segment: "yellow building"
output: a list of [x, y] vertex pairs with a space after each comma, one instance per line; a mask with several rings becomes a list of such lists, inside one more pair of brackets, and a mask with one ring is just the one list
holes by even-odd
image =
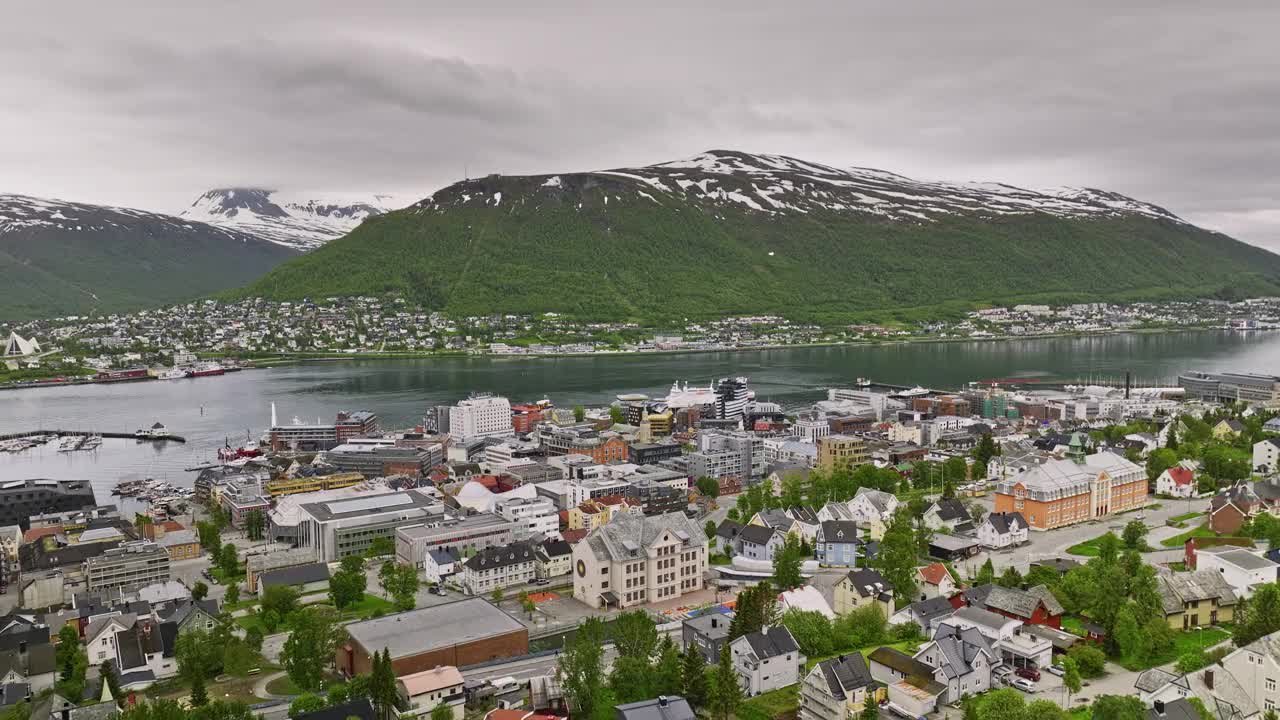
[[266, 490], [272, 498], [293, 494], [345, 488], [364, 482], [365, 476], [359, 473], [338, 473], [329, 475], [308, 477], [280, 478], [269, 481], [266, 485]]
[[1158, 574], [1156, 578], [1165, 616], [1170, 627], [1175, 630], [1188, 630], [1204, 626], [1232, 622], [1237, 601], [1235, 593], [1219, 573], [1211, 570]]
[[660, 413], [651, 413], [646, 416], [652, 435], [656, 437], [666, 436], [672, 434], [673, 420], [673, 414], [669, 409]]
[[618, 514], [631, 511], [635, 507], [629, 499], [609, 497], [607, 502], [603, 499], [586, 501], [568, 511], [568, 529], [573, 530], [584, 530], [591, 531], [609, 522]]
[[833, 609], [836, 614], [842, 616], [859, 608], [874, 604], [879, 606], [887, 620], [895, 611], [892, 587], [877, 570], [866, 569], [851, 570], [833, 586]]
[[830, 472], [838, 467], [850, 467], [865, 463], [870, 460], [870, 454], [864, 440], [857, 437], [845, 435], [830, 435], [818, 438], [818, 468], [825, 472]]

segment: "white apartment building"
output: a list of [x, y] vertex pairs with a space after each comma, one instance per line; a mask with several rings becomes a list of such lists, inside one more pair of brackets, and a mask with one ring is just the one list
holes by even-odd
[[1267, 474], [1280, 472], [1280, 438], [1268, 438], [1254, 445], [1252, 455], [1252, 465], [1255, 470]]
[[797, 417], [792, 429], [794, 435], [806, 440], [816, 443], [819, 438], [828, 436], [830, 433], [830, 428], [829, 424], [825, 419], [812, 415]]
[[1280, 565], [1258, 554], [1233, 546], [1223, 546], [1212, 548], [1203, 548], [1196, 552], [1196, 570], [1211, 570], [1217, 572], [1239, 598], [1250, 598], [1258, 585], [1276, 582]]
[[588, 500], [611, 496], [625, 495], [631, 483], [618, 479], [609, 479], [603, 477], [594, 480], [566, 481], [564, 486], [568, 504], [566, 508], [575, 507]]
[[1232, 652], [1221, 660], [1222, 667], [1250, 699], [1258, 711], [1280, 710], [1280, 633], [1272, 633]]
[[573, 547], [573, 571], [574, 598], [593, 608], [626, 607], [672, 599], [701, 589], [707, 567], [707, 539], [701, 527], [681, 513], [646, 516], [639, 513], [622, 513], [604, 525], [595, 529]]
[[514, 435], [510, 403], [507, 398], [486, 394], [477, 394], [460, 402], [449, 409], [449, 430], [451, 437], [457, 440], [463, 440], [486, 437], [500, 437]]
[[559, 519], [557, 507], [547, 498], [511, 498], [497, 501], [494, 506], [494, 513], [506, 520], [516, 524], [516, 540], [522, 540], [539, 533], [553, 537], [559, 537]]
[[528, 544], [519, 542], [503, 546], [486, 548], [470, 558], [463, 564], [462, 583], [466, 593], [473, 595], [486, 595], [496, 590], [531, 583], [535, 578], [535, 554]]

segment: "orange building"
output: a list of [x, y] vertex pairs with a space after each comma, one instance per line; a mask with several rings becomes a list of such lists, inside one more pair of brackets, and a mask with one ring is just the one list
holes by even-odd
[[1143, 506], [1147, 500], [1148, 487], [1145, 469], [1119, 455], [1104, 452], [1085, 456], [1081, 436], [1075, 435], [1072, 440], [1067, 459], [1051, 460], [1015, 477], [1003, 479], [997, 484], [994, 512], [1019, 512], [1026, 519], [1031, 529], [1046, 530], [1102, 518]]

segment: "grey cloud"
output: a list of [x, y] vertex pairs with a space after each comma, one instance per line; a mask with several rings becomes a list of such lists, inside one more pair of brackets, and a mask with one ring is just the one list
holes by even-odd
[[177, 210], [210, 185], [251, 184], [321, 191], [394, 192], [417, 198], [468, 173], [554, 172], [664, 161], [714, 147], [786, 153], [834, 164], [874, 166], [920, 177], [1002, 181], [1029, 186], [1084, 185], [1111, 189], [1160, 204], [1195, 221], [1280, 251], [1280, 129], [1280, 60], [1269, 31], [1280, 24], [1280, 7], [1265, 1], [1210, 6], [1195, 2], [1030, 4], [1016, 2], [686, 3], [554, 2], [549, 4], [405, 2], [220, 3], [203, 8], [126, 1], [77, 8], [23, 7], [0, 37], [0, 189]]

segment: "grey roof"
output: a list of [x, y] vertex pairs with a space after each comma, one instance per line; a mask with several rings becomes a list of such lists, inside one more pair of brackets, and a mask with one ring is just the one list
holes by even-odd
[[964, 599], [970, 604], [985, 607], [987, 599], [993, 589], [997, 586], [992, 583], [988, 583], [983, 585], [975, 586], [966, 589], [962, 591]]
[[883, 594], [892, 592], [893, 588], [877, 570], [864, 568], [850, 571], [842, 582], [847, 581], [858, 595], [864, 598], [871, 597], [878, 597]]
[[1012, 621], [1010, 618], [978, 607], [966, 606], [955, 611], [953, 617], [978, 625], [989, 628], [997, 629]]
[[328, 581], [331, 577], [326, 563], [310, 563], [274, 570], [260, 575], [259, 581], [264, 588], [279, 585], [291, 586]]
[[663, 696], [658, 698], [615, 706], [615, 710], [618, 720], [696, 720], [696, 716], [685, 699], [675, 696]]
[[991, 524], [994, 530], [1001, 535], [1007, 534], [1014, 530], [1016, 525], [1018, 530], [1025, 529], [1029, 527], [1021, 513], [1015, 512], [1005, 512], [1003, 513], [989, 513], [986, 517], [985, 522]]
[[527, 632], [523, 624], [482, 598], [476, 597], [376, 618], [347, 625], [346, 629], [352, 639], [370, 653], [388, 648], [393, 659], [424, 654], [439, 649], [516, 632]]
[[770, 509], [759, 513], [761, 519], [768, 527], [775, 528], [784, 532], [788, 532], [796, 521], [791, 517], [782, 509]]
[[1010, 613], [1019, 617], [1026, 618], [1031, 618], [1037, 607], [1043, 603], [1050, 614], [1060, 614], [1064, 611], [1058, 602], [1046, 588], [1039, 586], [1027, 591], [994, 585], [987, 595], [983, 604], [988, 608]]
[[1255, 654], [1272, 657], [1273, 661], [1280, 662], [1280, 631], [1261, 637], [1243, 648]]
[[454, 548], [436, 548], [428, 551], [428, 554], [438, 566], [442, 566], [452, 564], [460, 561], [460, 557]]
[[969, 514], [963, 503], [956, 499], [951, 498], [949, 499], [940, 499], [933, 504], [930, 509], [936, 508], [939, 518], [945, 521], [950, 521], [965, 520], [969, 519]]
[[977, 545], [977, 541], [973, 539], [941, 533], [934, 533], [929, 541], [931, 545], [947, 551], [955, 552], [969, 549]]
[[1200, 720], [1201, 716], [1196, 708], [1185, 697], [1164, 703], [1163, 712], [1159, 712], [1153, 707], [1146, 711], [1146, 719], [1151, 720]]
[[886, 666], [902, 674], [908, 678], [916, 677], [933, 678], [933, 668], [898, 650], [887, 646], [882, 646], [871, 652], [867, 657], [869, 661]]
[[738, 537], [741, 541], [750, 543], [756, 545], [765, 545], [773, 539], [778, 531], [771, 527], [755, 525], [745, 525], [739, 533]]
[[868, 487], [860, 487], [854, 496], [854, 500], [865, 496], [877, 510], [883, 514], [887, 512], [892, 504], [896, 502], [896, 498], [891, 494]]
[[870, 685], [873, 681], [866, 660], [860, 652], [855, 652], [828, 660], [819, 663], [815, 670], [822, 673], [830, 693], [833, 697], [843, 700], [847, 698], [849, 693], [863, 687]]
[[958, 629], [952, 625], [944, 623], [935, 632], [933, 640], [946, 662], [940, 662], [940, 668], [948, 678], [958, 677], [973, 672], [972, 663], [982, 653], [992, 658], [990, 645], [984, 636], [975, 628]]
[[929, 598], [909, 605], [912, 613], [923, 620], [927, 621], [941, 617], [948, 616], [954, 612], [954, 609], [948, 600], [942, 597]]
[[1135, 688], [1143, 692], [1154, 692], [1178, 677], [1177, 675], [1158, 668], [1153, 668], [1139, 673], [1134, 685]]
[[55, 649], [49, 642], [28, 647], [27, 658], [27, 676], [54, 672], [56, 668]]
[[783, 626], [771, 626], [760, 631], [747, 634], [744, 638], [758, 659], [763, 660], [799, 651], [799, 646], [789, 630]]
[[1166, 615], [1182, 611], [1185, 603], [1217, 598], [1219, 605], [1235, 605], [1237, 601], [1236, 595], [1220, 574], [1211, 570], [1199, 570], [1194, 572], [1176, 573], [1163, 573], [1156, 576], [1163, 607]]
[[[682, 513], [673, 512], [660, 515], [646, 516], [639, 513], [622, 513], [606, 524], [592, 531], [583, 541], [598, 559], [621, 561], [635, 558], [646, 549], [654, 545], [668, 530], [692, 547], [706, 546], [707, 539], [701, 527]], [[630, 546], [638, 548], [633, 551]]]
[[1077, 636], [1043, 625], [1022, 625], [1021, 632], [1049, 641], [1055, 649], [1064, 652], [1074, 646], [1079, 639]]
[[742, 523], [727, 519], [720, 523], [716, 531], [716, 536], [731, 540], [736, 537], [743, 527]]
[[713, 612], [708, 612], [683, 621], [683, 625], [690, 627], [694, 632], [711, 640], [717, 640], [727, 638], [733, 614], [729, 613], [725, 614]]
[[788, 515], [796, 521], [809, 525], [814, 525], [818, 523], [817, 512], [813, 508], [805, 506], [799, 506], [790, 508], [786, 511]]
[[828, 502], [822, 509], [834, 517], [842, 519], [848, 520], [853, 518], [853, 514], [847, 503], [833, 502]]
[[823, 542], [829, 543], [836, 542], [856, 542], [859, 538], [857, 524], [852, 521], [825, 521], [819, 526], [818, 539]]
[[468, 559], [464, 566], [473, 571], [480, 571], [507, 567], [524, 563], [531, 563], [535, 560], [532, 550], [526, 543], [519, 542], [503, 546], [485, 548]]
[[1276, 568], [1277, 564], [1261, 556], [1242, 549], [1234, 549], [1223, 552], [1217, 553], [1217, 557], [1224, 559], [1246, 570], [1256, 570], [1270, 568]]
[[31, 687], [29, 683], [22, 682], [18, 683], [7, 683], [0, 687], [0, 705], [9, 706], [25, 700], [31, 693]]

